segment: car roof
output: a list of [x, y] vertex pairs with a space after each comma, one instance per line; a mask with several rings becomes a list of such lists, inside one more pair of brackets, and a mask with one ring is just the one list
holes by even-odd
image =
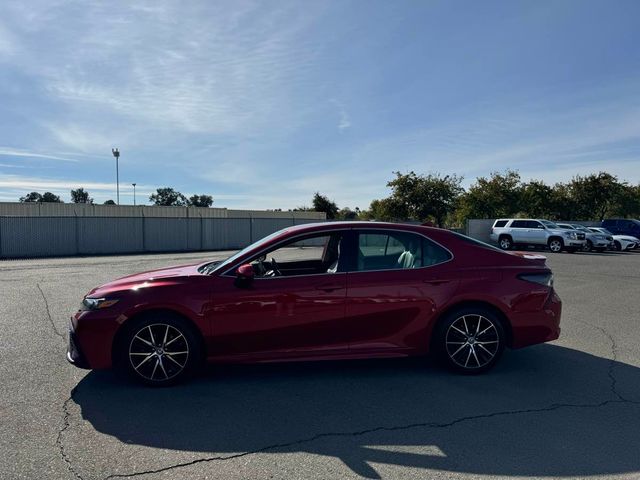
[[328, 221], [326, 222], [319, 222], [307, 223], [293, 226], [283, 229], [283, 234], [296, 233], [302, 233], [306, 231], [312, 232], [318, 230], [330, 230], [350, 228], [367, 229], [378, 229], [409, 230], [419, 232], [431, 231], [446, 232], [448, 231], [435, 227], [431, 227], [410, 223], [401, 223], [374, 221]]

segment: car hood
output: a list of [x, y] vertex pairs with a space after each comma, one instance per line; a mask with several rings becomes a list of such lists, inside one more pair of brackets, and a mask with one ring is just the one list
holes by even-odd
[[548, 232], [555, 235], [561, 235], [561, 236], [568, 232], [575, 232], [575, 230], [569, 229], [563, 229], [559, 228], [557, 229], [547, 229]]
[[630, 242], [638, 242], [639, 240], [635, 237], [627, 235], [613, 235], [613, 238], [617, 240], [622, 240]]
[[179, 283], [186, 277], [200, 274], [196, 268], [201, 264], [190, 264], [146, 271], [122, 277], [92, 289], [87, 295], [92, 297], [103, 296], [112, 293], [125, 290], [135, 290], [142, 288]]

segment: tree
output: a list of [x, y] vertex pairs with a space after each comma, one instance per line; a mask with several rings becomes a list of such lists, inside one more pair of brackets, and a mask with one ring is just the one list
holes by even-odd
[[89, 193], [83, 188], [76, 189], [71, 189], [71, 198], [73, 203], [79, 203], [92, 204], [94, 199], [89, 197]]
[[616, 176], [605, 172], [585, 176], [575, 176], [569, 185], [571, 196], [579, 206], [576, 219], [582, 220], [586, 220], [595, 218], [601, 221], [606, 217], [620, 195], [623, 189], [626, 184], [621, 184]]
[[551, 211], [550, 218], [554, 220], [572, 220], [578, 218], [579, 205], [572, 196], [570, 185], [562, 183], [558, 183], [553, 186], [551, 197]]
[[463, 178], [456, 175], [448, 175], [442, 176], [438, 173], [422, 176], [412, 171], [406, 174], [395, 172], [396, 178], [386, 184], [392, 189], [391, 199], [394, 201], [389, 206], [395, 206], [396, 213], [404, 213], [407, 218], [423, 222], [432, 218], [438, 226], [442, 227], [447, 216], [455, 209], [458, 198], [464, 191], [461, 184]]
[[357, 220], [359, 216], [359, 210], [356, 206], [356, 210], [352, 210], [348, 207], [345, 207], [338, 212], [337, 217], [338, 218], [342, 220]]
[[104, 205], [116, 205], [115, 201], [114, 201], [110, 199], [106, 201], [105, 200]]
[[533, 180], [522, 185], [520, 193], [520, 210], [527, 216], [538, 218], [546, 218], [552, 216], [554, 208], [553, 201], [553, 189], [541, 181]]
[[188, 200], [188, 205], [196, 207], [211, 207], [213, 203], [213, 200], [212, 196], [206, 195], [192, 195]]
[[368, 211], [362, 213], [361, 218], [369, 220], [392, 221], [403, 220], [408, 218], [406, 207], [394, 198], [390, 197], [389, 198], [379, 199], [374, 199], [371, 203]]
[[154, 194], [150, 195], [149, 199], [154, 205], [159, 206], [186, 206], [188, 202], [187, 198], [181, 193], [177, 191], [170, 187], [166, 187], [164, 188], [158, 188]]
[[42, 196], [41, 200], [39, 201], [42, 203], [64, 203], [60, 198], [60, 197], [50, 192], [45, 192]]
[[512, 216], [520, 212], [520, 176], [518, 172], [507, 169], [504, 173], [492, 172], [489, 178], [479, 177], [476, 181], [460, 199], [460, 207], [457, 213], [458, 219], [475, 218], [495, 218]]
[[633, 186], [622, 184], [620, 190], [614, 199], [610, 212], [611, 216], [624, 217], [640, 217], [640, 184]]
[[42, 202], [42, 195], [38, 192], [32, 192], [23, 197], [20, 197], [19, 201], [23, 203], [29, 203]]
[[322, 195], [318, 192], [316, 192], [313, 198], [312, 203], [314, 211], [326, 213], [326, 218], [332, 220], [330, 219], [335, 219], [338, 213], [339, 209], [336, 203], [328, 199], [328, 197]]

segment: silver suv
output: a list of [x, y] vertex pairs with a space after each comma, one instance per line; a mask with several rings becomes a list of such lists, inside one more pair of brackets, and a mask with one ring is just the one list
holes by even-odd
[[534, 219], [499, 219], [494, 222], [490, 235], [491, 239], [498, 244], [501, 249], [508, 250], [517, 245], [546, 246], [553, 252], [567, 251], [572, 252], [583, 249], [586, 242], [584, 233], [576, 230], [564, 230], [554, 223], [546, 220]]
[[593, 250], [601, 252], [610, 247], [613, 243], [613, 238], [609, 235], [597, 232], [593, 232], [586, 227], [578, 224], [572, 224], [558, 223], [557, 225], [562, 228], [569, 230], [574, 229], [585, 234], [586, 242], [584, 248], [584, 250], [589, 252]]

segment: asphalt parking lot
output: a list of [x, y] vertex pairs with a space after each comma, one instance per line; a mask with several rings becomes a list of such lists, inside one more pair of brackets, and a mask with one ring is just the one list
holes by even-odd
[[507, 353], [497, 368], [485, 376], [463, 377], [444, 372], [422, 359], [209, 368], [203, 377], [171, 389], [149, 389], [122, 380], [110, 372], [89, 372], [72, 367], [65, 361], [67, 320], [87, 291], [95, 285], [137, 271], [225, 256], [219, 253], [51, 259], [0, 262], [0, 368], [1, 394], [0, 478], [103, 479], [137, 477], [148, 479], [175, 478], [247, 479], [342, 478], [474, 478], [547, 477], [640, 478], [640, 253], [554, 254], [546, 253], [556, 276], [556, 287], [564, 303], [561, 339], [553, 343]]

